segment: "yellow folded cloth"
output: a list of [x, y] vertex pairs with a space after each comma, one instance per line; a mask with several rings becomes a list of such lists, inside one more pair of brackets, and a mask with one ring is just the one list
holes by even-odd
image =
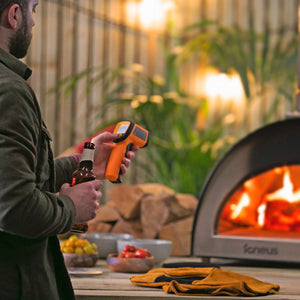
[[185, 267], [183, 268], [160, 268], [151, 270], [146, 274], [131, 276], [130, 281], [134, 285], [149, 287], [160, 287], [167, 293], [173, 293], [177, 295], [194, 295], [202, 296], [206, 295], [247, 296], [259, 296], [278, 293], [280, 288], [279, 285], [263, 282], [251, 277], [237, 273], [217, 268], [199, 268]]

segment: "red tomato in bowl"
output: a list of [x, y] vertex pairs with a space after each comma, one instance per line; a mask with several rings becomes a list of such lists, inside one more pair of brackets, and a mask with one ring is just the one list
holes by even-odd
[[124, 258], [133, 258], [134, 256], [134, 252], [125, 252], [124, 254]]
[[148, 254], [147, 250], [143, 249], [136, 249], [136, 251], [134, 253], [134, 257], [139, 258], [145, 258], [149, 255]]
[[133, 245], [127, 244], [129, 245], [125, 245], [123, 249], [123, 252], [130, 252], [134, 253], [136, 251], [136, 247]]
[[118, 257], [121, 258], [146, 258], [151, 256], [151, 253], [146, 249], [138, 248], [133, 245], [132, 245], [129, 244], [125, 245], [122, 252], [118, 254]]

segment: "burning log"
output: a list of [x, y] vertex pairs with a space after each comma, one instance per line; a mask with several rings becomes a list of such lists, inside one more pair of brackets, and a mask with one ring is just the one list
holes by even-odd
[[274, 201], [268, 201], [266, 205], [265, 222], [263, 228], [273, 230], [289, 231], [294, 222], [294, 220], [287, 216], [283, 215], [283, 210], [287, 208], [289, 206], [289, 202], [288, 202], [284, 200], [276, 200]]

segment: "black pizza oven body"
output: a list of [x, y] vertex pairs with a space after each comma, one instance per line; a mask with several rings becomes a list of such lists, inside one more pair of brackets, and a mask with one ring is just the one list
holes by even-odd
[[300, 165], [300, 118], [297, 117], [275, 122], [259, 129], [250, 134], [235, 144], [217, 164], [213, 169], [206, 181], [201, 192], [194, 220], [192, 236], [192, 255], [199, 257], [215, 257], [243, 259], [296, 262], [300, 262], [300, 232], [299, 239], [290, 239], [280, 237], [276, 238], [237, 236], [230, 236], [218, 235], [218, 222], [222, 211], [231, 194], [247, 180], [261, 173], [272, 169], [276, 167], [294, 165]]

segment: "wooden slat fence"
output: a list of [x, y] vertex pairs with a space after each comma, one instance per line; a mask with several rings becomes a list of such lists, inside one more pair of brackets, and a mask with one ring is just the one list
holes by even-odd
[[[168, 37], [166, 26], [160, 30], [143, 29], [138, 19], [129, 21], [126, 14], [126, 5], [133, 1], [125, 0], [42, 0], [39, 5], [34, 32], [34, 37], [26, 61], [33, 70], [33, 75], [30, 80], [40, 102], [45, 120], [53, 136], [55, 152], [56, 156], [69, 147], [81, 141], [94, 132], [95, 122], [91, 117], [95, 113], [94, 109], [101, 101], [104, 88], [100, 85], [96, 85], [88, 96], [83, 92], [85, 84], [89, 78], [75, 87], [68, 97], [63, 96], [62, 91], [48, 92], [65, 77], [94, 66], [101, 66], [114, 68], [122, 65], [130, 69], [133, 63], [141, 64], [149, 74], [163, 74], [164, 68], [163, 51], [160, 40]], [[204, 19], [216, 20], [220, 25], [230, 25], [237, 24], [246, 28], [252, 20], [258, 32], [262, 32], [269, 26], [274, 32], [283, 25], [291, 28], [291, 34], [297, 33], [297, 20], [298, 0], [176, 0], [175, 26], [179, 29]], [[182, 82], [186, 89], [193, 92], [196, 69], [194, 63], [185, 67]], [[254, 19], [248, 19], [252, 10]], [[173, 39], [169, 37], [172, 44]]]

